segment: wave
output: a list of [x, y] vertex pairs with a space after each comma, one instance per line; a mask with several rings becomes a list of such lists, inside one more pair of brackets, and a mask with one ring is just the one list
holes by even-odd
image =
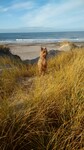
[[10, 39], [4, 40], [0, 40], [0, 43], [4, 43], [2, 44], [7, 43], [19, 43], [17, 44], [22, 43], [34, 44], [37, 43], [49, 43], [60, 42], [65, 41], [78, 42], [84, 42], [84, 38], [61, 38], [59, 39], [16, 39], [8, 40]]
[[21, 42], [34, 43], [47, 43], [58, 42], [60, 40], [58, 39], [16, 39], [16, 42]]

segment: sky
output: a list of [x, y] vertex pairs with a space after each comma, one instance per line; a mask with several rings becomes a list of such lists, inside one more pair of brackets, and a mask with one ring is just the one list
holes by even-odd
[[48, 31], [48, 30], [55, 31], [84, 31], [84, 0], [0, 0], [0, 32], [5, 31], [13, 31], [17, 30], [18, 31], [23, 30], [23, 31], [28, 29], [33, 30], [39, 31], [43, 29], [43, 30]]

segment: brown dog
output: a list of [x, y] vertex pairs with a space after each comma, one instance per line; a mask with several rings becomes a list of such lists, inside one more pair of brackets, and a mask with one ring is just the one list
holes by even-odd
[[46, 71], [47, 67], [47, 62], [46, 58], [48, 53], [47, 50], [47, 48], [45, 48], [41, 47], [40, 57], [38, 61], [38, 65], [39, 75], [44, 75]]

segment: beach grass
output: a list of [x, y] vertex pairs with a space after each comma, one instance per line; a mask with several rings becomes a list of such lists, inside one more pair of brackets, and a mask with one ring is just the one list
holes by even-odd
[[2, 60], [0, 63], [4, 64], [8, 61], [12, 66], [13, 69], [4, 69], [0, 76], [0, 100], [1, 98], [0, 107], [0, 149], [3, 150], [44, 150], [83, 150], [84, 146], [84, 48], [75, 48], [74, 50], [62, 53], [52, 59], [48, 60], [48, 70], [46, 76], [38, 76], [37, 65], [15, 64], [6, 58], [2, 58]]

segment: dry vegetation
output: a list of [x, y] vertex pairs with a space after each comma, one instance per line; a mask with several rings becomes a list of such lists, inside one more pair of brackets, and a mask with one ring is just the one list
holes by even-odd
[[84, 90], [84, 49], [76, 49], [73, 51], [63, 53], [52, 59], [48, 63], [48, 73], [44, 76], [38, 77], [36, 70], [36, 66], [27, 66], [20, 64], [17, 65], [5, 58], [2, 62], [7, 61], [15, 68], [10, 70], [5, 69], [0, 75], [0, 120], [0, 150], [84, 150]]

